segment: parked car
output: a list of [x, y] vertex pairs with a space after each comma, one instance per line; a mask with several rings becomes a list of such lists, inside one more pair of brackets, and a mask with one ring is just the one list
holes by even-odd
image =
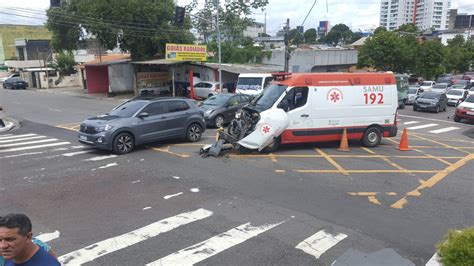
[[[195, 84], [194, 87], [194, 95], [197, 97], [205, 99], [217, 94], [221, 94], [219, 86], [219, 82], [211, 81], [202, 81], [200, 82]], [[227, 89], [225, 88], [224, 87], [222, 93], [227, 93]], [[189, 87], [187, 88], [188, 94], [190, 94], [191, 88]]]
[[238, 94], [222, 94], [218, 95], [215, 95], [211, 97], [204, 101], [200, 107], [204, 113], [204, 117], [207, 125], [211, 126], [220, 127], [228, 123], [235, 117], [235, 113], [245, 105], [249, 103], [253, 99], [250, 95]]
[[468, 90], [469, 89], [473, 86], [472, 85], [470, 81], [471, 80], [458, 80], [453, 86], [453, 88], [464, 89]]
[[4, 89], [26, 89], [28, 86], [28, 82], [23, 79], [19, 77], [13, 77], [4, 81], [3, 86]]
[[468, 92], [470, 94], [468, 95], [474, 94], [474, 86], [472, 88], [471, 86], [471, 90], [470, 88]]
[[410, 86], [408, 92], [408, 97], [407, 104], [413, 104], [417, 96], [421, 93], [423, 93], [423, 89], [422, 89], [418, 86]]
[[466, 99], [466, 100], [459, 104], [456, 109], [454, 119], [455, 122], [459, 122], [463, 119], [472, 120], [474, 120], [474, 94], [470, 94]]
[[0, 83], [4, 83], [7, 79], [15, 77], [20, 77], [20, 74], [18, 73], [12, 73], [8, 75], [8, 76], [0, 78]]
[[468, 95], [468, 91], [463, 89], [456, 89], [452, 88], [454, 89], [450, 89], [446, 94], [448, 98], [448, 105], [450, 105], [457, 106], [458, 104], [466, 99]]
[[448, 88], [448, 84], [446, 83], [436, 83], [436, 84], [432, 86], [429, 90], [430, 91], [444, 93], [446, 93]]
[[429, 90], [434, 84], [435, 86], [435, 82], [433, 81], [424, 81], [420, 86], [420, 88], [424, 90], [425, 91]]
[[411, 75], [408, 79], [409, 85], [415, 86], [419, 86], [423, 82], [423, 78], [418, 76]]
[[448, 84], [448, 87], [453, 85], [453, 81], [451, 76], [449, 75], [443, 75], [441, 76], [436, 80], [436, 84], [440, 83], [444, 83]]
[[81, 143], [92, 146], [96, 148], [110, 150], [118, 154], [123, 154], [131, 152], [136, 145], [167, 139], [178, 138], [184, 138], [191, 142], [199, 141], [205, 129], [205, 121], [202, 112], [196, 104], [194, 100], [183, 98], [171, 98], [167, 97], [157, 98], [148, 98], [138, 97], [122, 104], [113, 109], [110, 113], [87, 119], [81, 123], [78, 133], [78, 139]]
[[424, 92], [417, 97], [413, 105], [413, 109], [414, 111], [423, 110], [429, 110], [437, 112], [437, 113], [441, 111], [446, 111], [447, 105], [447, 97], [445, 93], [433, 92]]

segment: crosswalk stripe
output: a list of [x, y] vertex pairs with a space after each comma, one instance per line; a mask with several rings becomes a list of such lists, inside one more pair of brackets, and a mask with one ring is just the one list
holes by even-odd
[[53, 143], [40, 145], [21, 147], [17, 148], [3, 149], [5, 150], [0, 149], [0, 153], [10, 152], [21, 151], [25, 150], [36, 149], [40, 148], [57, 146], [70, 144], [70, 142], [59, 142], [57, 143]]
[[64, 156], [69, 157], [81, 154], [89, 153], [92, 151], [88, 150], [84, 150], [80, 151], [67, 153], [61, 154]]
[[447, 127], [445, 128], [430, 131], [428, 132], [436, 134], [443, 133], [459, 129], [461, 128], [455, 127]]
[[420, 122], [418, 121], [407, 121], [409, 122], [404, 122], [404, 125], [416, 124]]
[[3, 137], [12, 136], [12, 134], [1, 134], [0, 137]]
[[104, 156], [98, 156], [87, 159], [84, 161], [97, 161], [113, 158], [118, 156], [116, 155], [108, 155]]
[[50, 139], [38, 140], [33, 141], [21, 142], [17, 143], [1, 144], [0, 147], [1, 148], [7, 147], [20, 146], [32, 144], [35, 144], [49, 142], [57, 141], [59, 139], [55, 139], [54, 138]]
[[34, 137], [30, 137], [14, 139], [0, 140], [0, 143], [7, 143], [21, 141], [36, 139], [44, 138], [47, 136], [32, 136]]
[[438, 126], [438, 124], [423, 124], [425, 125], [421, 125], [408, 128], [406, 128], [410, 130], [414, 130], [421, 129], [431, 127]]
[[280, 223], [257, 226], [256, 227], [252, 226], [248, 223], [241, 225], [228, 231], [191, 246], [176, 252], [153, 262], [146, 264], [146, 266], [165, 265], [192, 265], [208, 258], [245, 241], [277, 226], [284, 222], [280, 222]]
[[27, 137], [36, 136], [36, 134], [20, 134], [22, 135], [17, 135], [2, 137], [0, 137], [0, 140], [10, 139], [19, 138]]
[[36, 238], [44, 242], [48, 242], [53, 240], [59, 238], [60, 234], [60, 232], [56, 230], [55, 232], [49, 233], [39, 234], [41, 235], [36, 236]]
[[320, 230], [315, 234], [311, 236], [299, 243], [295, 248], [300, 249], [318, 259], [328, 250], [347, 237], [347, 235], [340, 233], [334, 235], [325, 231], [326, 230]]
[[94, 260], [98, 258], [148, 239], [154, 237], [195, 221], [197, 221], [211, 216], [213, 212], [201, 208], [190, 212], [179, 214], [156, 222], [146, 226], [124, 234], [95, 243], [79, 250], [77, 250], [59, 257], [59, 261], [64, 265], [80, 265]]

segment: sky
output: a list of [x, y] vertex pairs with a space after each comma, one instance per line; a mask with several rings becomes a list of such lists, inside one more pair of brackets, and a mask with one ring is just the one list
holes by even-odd
[[[264, 11], [255, 9], [251, 17], [257, 21], [264, 23], [266, 14], [267, 33], [273, 35], [285, 25], [287, 17], [290, 21], [290, 29], [302, 25], [304, 18], [308, 15], [307, 19], [303, 25], [305, 30], [311, 28], [317, 28], [320, 20], [328, 20], [331, 26], [341, 23], [343, 23], [350, 27], [353, 31], [365, 31], [375, 29], [379, 24], [380, 0], [289, 0], [269, 0], [269, 3]], [[49, 7], [50, 0], [0, 0], [0, 24], [29, 24], [40, 25], [44, 23], [46, 19], [41, 13]], [[451, 8], [458, 8], [458, 13], [474, 14], [474, 5], [473, 0], [451, 0]], [[28, 9], [27, 12], [12, 11], [12, 9], [4, 9], [8, 7]], [[192, 0], [177, 0], [179, 5], [184, 5], [189, 4]], [[196, 0], [202, 4], [205, 0]], [[309, 12], [315, 2], [314, 8]], [[287, 3], [291, 2], [291, 8]]]

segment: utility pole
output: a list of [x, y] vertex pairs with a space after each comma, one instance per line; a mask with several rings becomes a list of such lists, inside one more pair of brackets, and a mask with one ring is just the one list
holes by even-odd
[[284, 39], [285, 43], [284, 62], [284, 72], [287, 73], [289, 68], [289, 31], [289, 18], [288, 18], [286, 23], [285, 30], [285, 35]]

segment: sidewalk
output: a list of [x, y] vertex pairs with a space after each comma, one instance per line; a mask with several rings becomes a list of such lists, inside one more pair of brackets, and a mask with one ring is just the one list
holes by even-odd
[[136, 96], [132, 93], [126, 94], [121, 94], [110, 97], [109, 98], [108, 93], [94, 93], [88, 94], [85, 89], [79, 86], [73, 86], [71, 87], [62, 87], [47, 89], [29, 89], [41, 92], [42, 92], [58, 94], [62, 94], [71, 96], [91, 98], [100, 99], [114, 100], [119, 101], [126, 101]]

